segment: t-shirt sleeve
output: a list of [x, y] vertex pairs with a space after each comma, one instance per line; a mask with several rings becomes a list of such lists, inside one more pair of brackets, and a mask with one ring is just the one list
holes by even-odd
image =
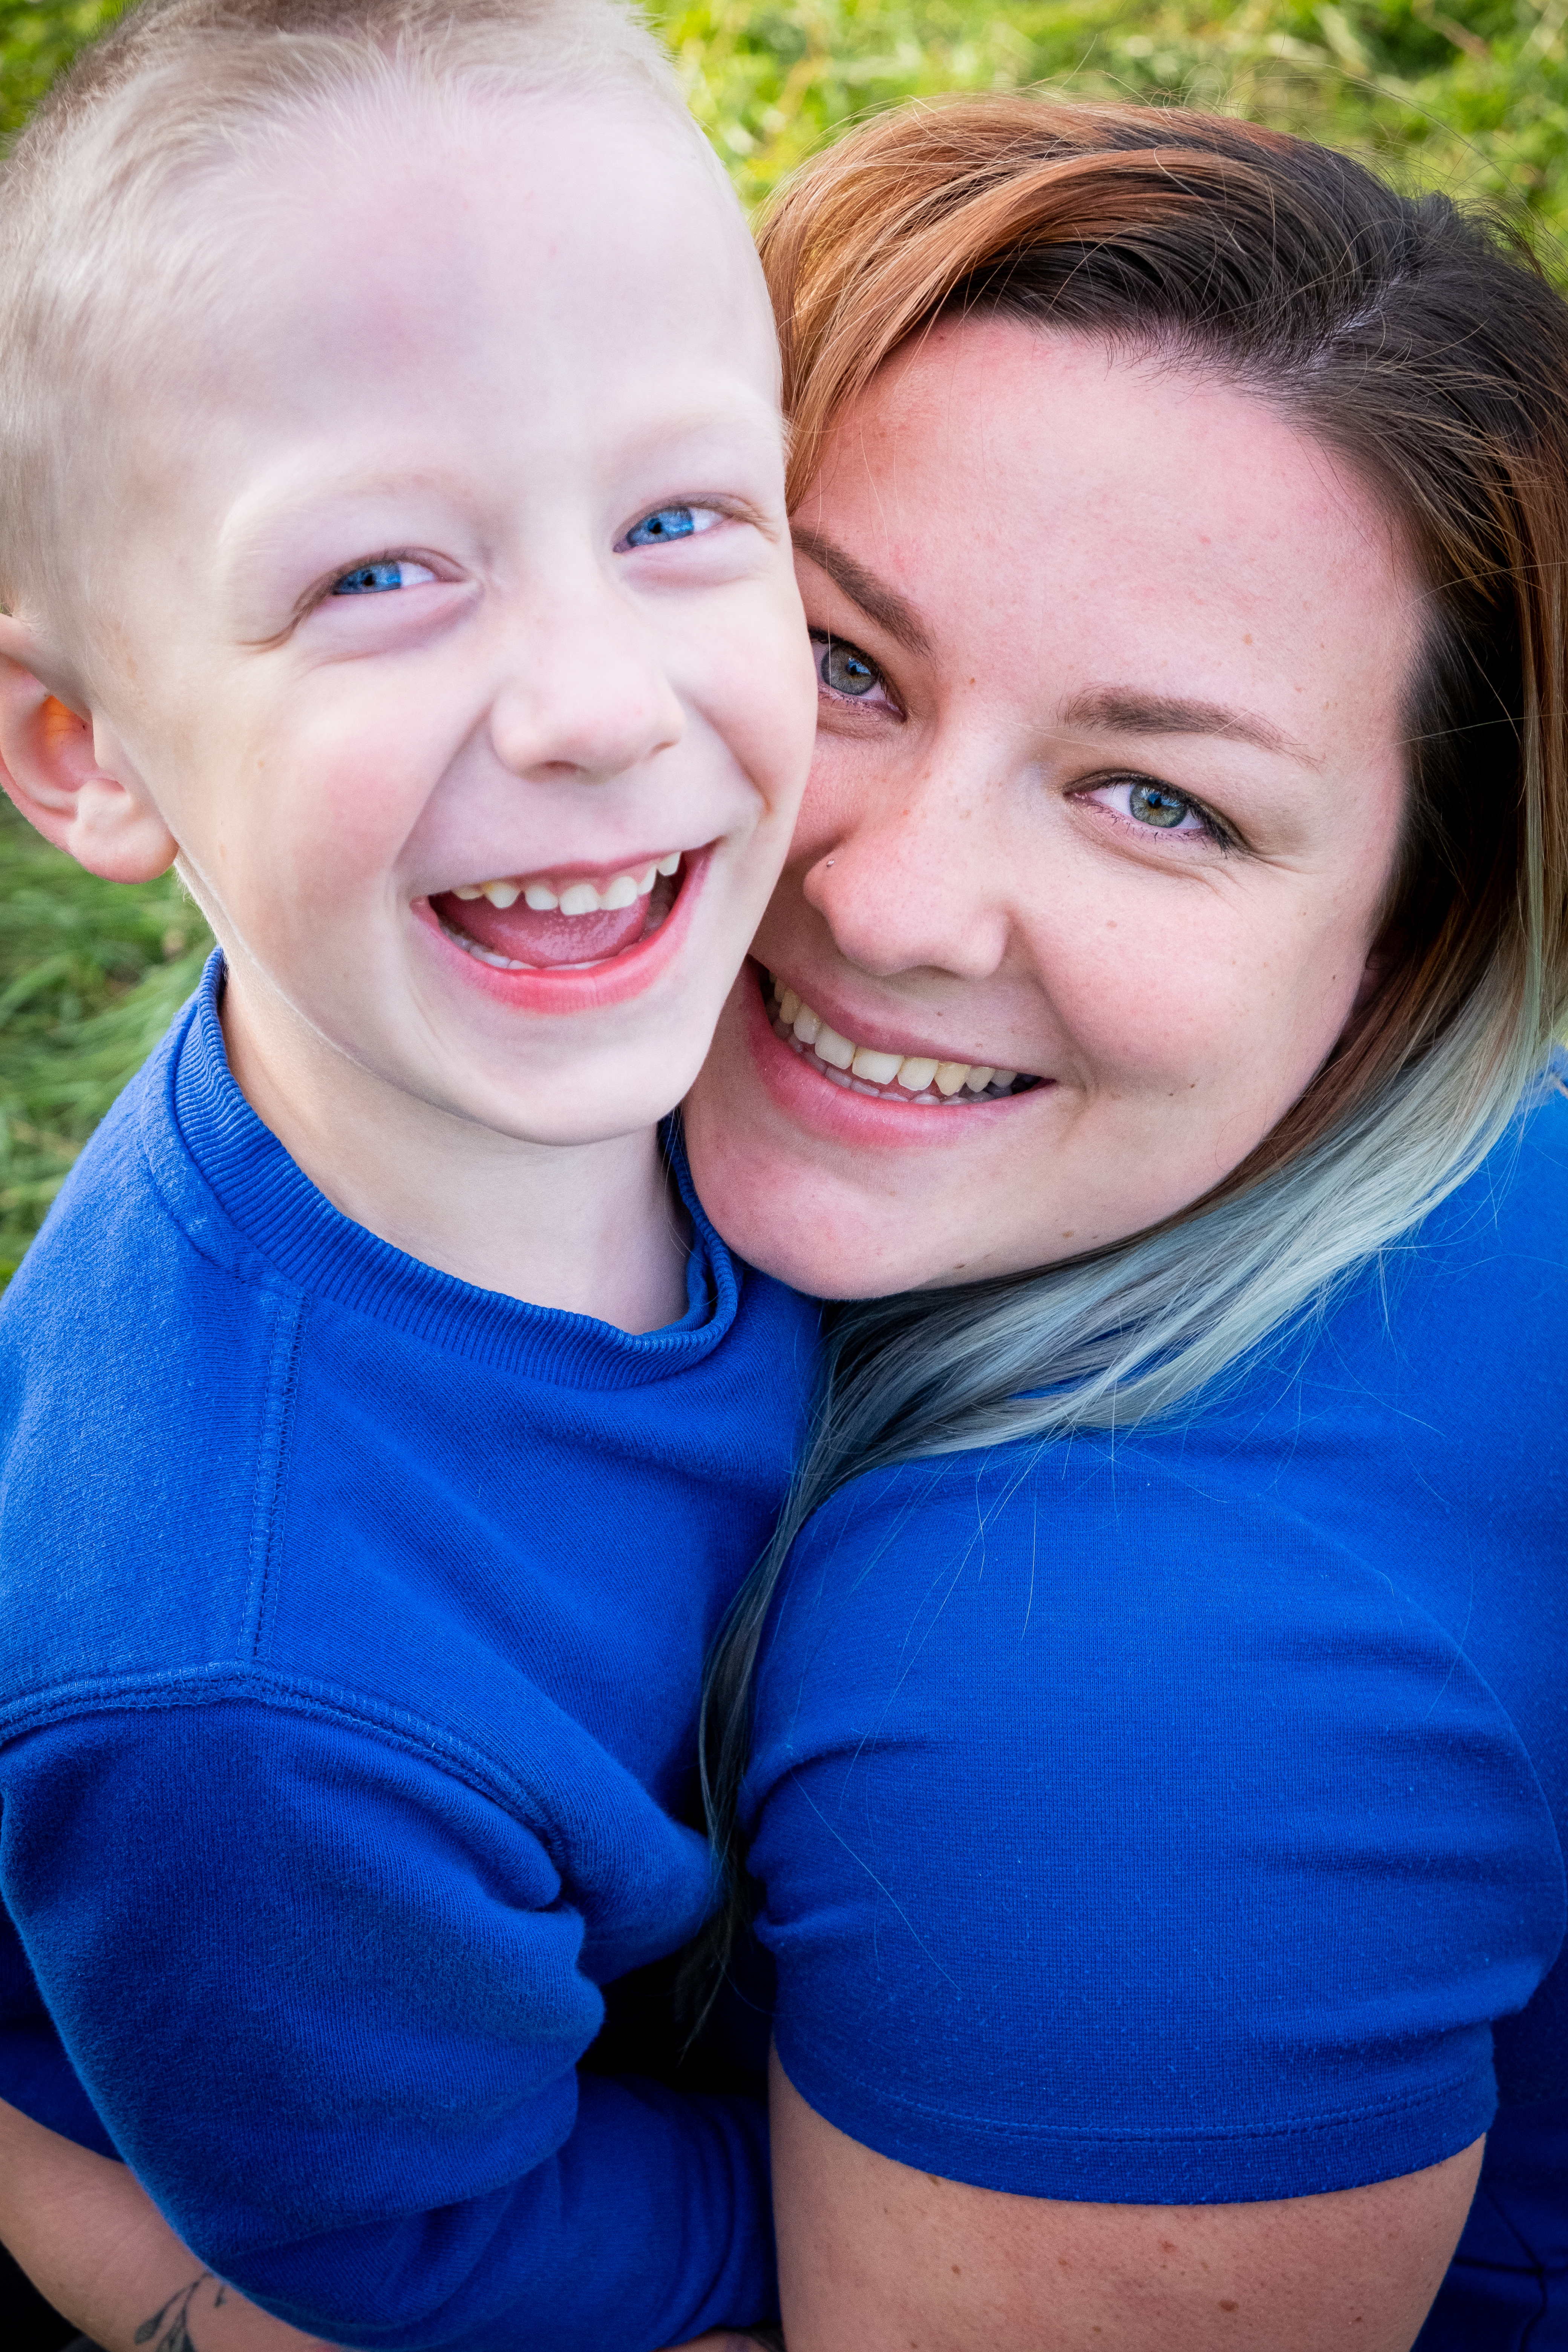
[[229, 1701], [76, 1720], [19, 1739], [6, 1754], [3, 1858], [7, 1905], [69, 2055], [114, 2143], [201, 2261], [279, 2316], [335, 2342], [390, 2347], [657, 2347], [774, 2307], [765, 2126], [760, 2105], [742, 2098], [681, 2096], [654, 2083], [576, 2074], [604, 2015], [600, 1992], [581, 1967], [584, 1926], [540, 1833], [416, 1748], [302, 1711]]
[[1490, 2025], [1528, 2000], [1562, 1937], [1562, 1853], [1528, 1754], [1464, 1649], [1382, 1573], [1268, 1498], [1220, 1511], [1121, 1444], [953, 1458], [858, 1482], [819, 1514], [793, 1556], [763, 1643], [745, 1810], [763, 1904], [757, 1929], [778, 1963], [777, 2048], [790, 2079], [816, 2111], [866, 2146], [923, 2170], [1021, 2195], [1110, 2202], [1244, 2201], [1305, 2195], [1403, 2175], [1445, 2158], [1486, 2131], [1495, 2105]]

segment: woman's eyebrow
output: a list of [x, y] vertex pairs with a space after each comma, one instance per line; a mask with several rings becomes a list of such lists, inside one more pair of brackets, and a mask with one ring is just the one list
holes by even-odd
[[843, 593], [904, 649], [921, 656], [931, 652], [930, 638], [915, 613], [903, 598], [881, 583], [855, 559], [814, 531], [795, 526], [792, 533], [795, 548], [823, 571]]
[[1068, 727], [1097, 728], [1147, 734], [1201, 736], [1246, 742], [1319, 766], [1318, 758], [1262, 717], [1211, 702], [1182, 697], [1147, 694], [1132, 688], [1102, 687], [1090, 688], [1075, 697], [1061, 713], [1061, 723]]

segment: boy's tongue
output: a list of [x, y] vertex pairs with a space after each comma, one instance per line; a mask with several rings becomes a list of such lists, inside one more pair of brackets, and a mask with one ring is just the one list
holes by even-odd
[[448, 928], [465, 934], [486, 950], [521, 963], [542, 966], [585, 963], [614, 956], [637, 942], [642, 936], [649, 915], [649, 898], [641, 896], [629, 907], [574, 916], [530, 908], [521, 898], [511, 908], [499, 908], [485, 898], [464, 900], [446, 893], [431, 900], [433, 909]]

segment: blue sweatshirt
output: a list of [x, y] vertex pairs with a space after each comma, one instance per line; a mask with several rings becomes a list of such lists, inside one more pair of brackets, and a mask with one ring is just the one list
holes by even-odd
[[814, 1310], [729, 1257], [678, 1171], [696, 1235], [684, 1320], [645, 1336], [479, 1290], [410, 1259], [337, 1213], [247, 1107], [226, 1066], [216, 958], [200, 996], [89, 1144], [0, 1312], [0, 2095], [80, 2144], [128, 2160], [203, 2263], [295, 2326], [352, 2346], [640, 2350], [769, 2311], [773, 2294], [764, 2124], [753, 2103], [576, 2071], [605, 2015], [601, 1988], [685, 1942], [713, 1899], [694, 1785], [697, 1695], [705, 1649], [780, 1506], [814, 1371]]

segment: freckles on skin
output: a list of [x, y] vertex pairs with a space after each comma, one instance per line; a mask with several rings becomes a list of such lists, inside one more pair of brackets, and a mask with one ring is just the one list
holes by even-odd
[[[940, 327], [885, 370], [837, 430], [799, 513], [808, 621], [871, 665], [878, 692], [856, 708], [823, 687], [817, 752], [794, 857], [759, 938], [758, 956], [841, 1034], [880, 1054], [936, 1051], [1032, 1074], [1047, 1084], [971, 1113], [837, 1109], [777, 1087], [728, 1021], [692, 1110], [700, 1182], [721, 1230], [769, 1269], [838, 1296], [1026, 1267], [1138, 1232], [1194, 1202], [1249, 1153], [1310, 1081], [1352, 1013], [1395, 850], [1405, 802], [1404, 690], [1421, 636], [1423, 590], [1387, 518], [1365, 488], [1274, 409], [1223, 383], [1005, 320]], [[1176, 831], [1133, 822], [1129, 778], [1182, 813]]]

